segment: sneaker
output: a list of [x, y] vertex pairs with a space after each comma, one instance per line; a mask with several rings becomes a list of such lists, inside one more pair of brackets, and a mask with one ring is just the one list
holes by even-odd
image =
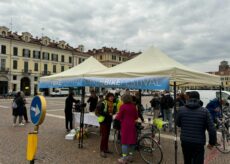
[[126, 159], [122, 157], [118, 159], [118, 163], [123, 164], [127, 164], [128, 163]]
[[25, 124], [24, 123], [20, 123], [19, 126], [24, 126]]
[[106, 152], [100, 152], [100, 156], [103, 158], [106, 158], [108, 156], [104, 153]]

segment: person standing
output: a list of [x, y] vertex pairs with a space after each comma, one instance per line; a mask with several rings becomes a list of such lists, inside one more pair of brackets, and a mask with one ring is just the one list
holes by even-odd
[[14, 102], [16, 105], [15, 109], [14, 107], [13, 110], [13, 115], [14, 117], [13, 122], [13, 126], [16, 126], [17, 118], [18, 116], [19, 118], [19, 126], [23, 126], [24, 125], [22, 121], [23, 113], [24, 102], [22, 96], [21, 97], [21, 92], [19, 91], [16, 96], [14, 100]]
[[152, 98], [150, 102], [152, 109], [153, 107], [154, 114], [154, 118], [158, 118], [159, 114], [160, 104], [160, 98], [158, 94], [159, 93], [155, 93], [153, 98]]
[[204, 162], [204, 146], [206, 142], [206, 140], [205, 131], [208, 130], [209, 136], [209, 141], [208, 148], [212, 148], [216, 143], [216, 131], [213, 122], [207, 109], [202, 107], [200, 103], [200, 97], [198, 92], [194, 91], [187, 93], [188, 94], [186, 104], [180, 108], [177, 114], [176, 123], [177, 126], [181, 128], [181, 136], [180, 134], [181, 143], [184, 159], [184, 164], [203, 164]]
[[65, 121], [66, 131], [69, 132], [72, 128], [73, 130], [73, 124], [72, 126], [73, 118], [72, 113], [73, 107], [73, 103], [79, 103], [80, 101], [81, 100], [77, 100], [73, 98], [74, 93], [72, 92], [71, 91], [65, 101]]
[[108, 93], [104, 101], [101, 102], [103, 103], [98, 104], [97, 109], [98, 107], [98, 112], [99, 116], [98, 117], [98, 121], [100, 125], [101, 142], [100, 145], [100, 156], [104, 158], [108, 157], [107, 156], [106, 154], [110, 154], [113, 152], [109, 151], [108, 146], [110, 132], [112, 120], [113, 115], [116, 113], [116, 104], [112, 101], [114, 101], [114, 94], [110, 93]]
[[133, 151], [134, 151], [137, 138], [136, 126], [136, 121], [138, 118], [138, 112], [136, 107], [132, 100], [133, 100], [132, 96], [126, 94], [122, 96], [122, 98], [123, 104], [122, 104], [118, 113], [116, 117], [116, 119], [120, 121], [121, 123], [121, 135], [122, 153], [122, 157], [119, 159], [118, 160], [119, 163], [127, 163], [128, 160], [132, 159]]
[[[174, 105], [174, 101], [172, 97], [171, 96], [169, 91], [166, 91], [164, 96], [163, 96], [161, 101], [164, 115], [164, 121], [168, 121], [169, 123], [169, 132], [172, 132], [173, 128], [172, 130], [172, 110], [174, 109], [172, 109]], [[164, 130], [166, 130], [165, 128], [164, 126]]]
[[25, 95], [22, 91], [21, 94], [21, 95], [23, 99], [24, 104], [23, 102], [23, 116], [26, 123], [29, 123], [27, 112], [26, 103], [27, 103], [26, 100]]
[[92, 112], [94, 112], [96, 108], [98, 102], [98, 98], [94, 90], [93, 92], [92, 90], [91, 95], [87, 101], [90, 105], [89, 107], [89, 111]]

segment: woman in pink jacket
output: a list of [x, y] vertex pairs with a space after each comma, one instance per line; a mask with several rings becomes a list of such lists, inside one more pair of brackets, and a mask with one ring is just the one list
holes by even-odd
[[123, 105], [120, 108], [120, 110], [116, 117], [121, 123], [121, 135], [122, 153], [122, 157], [119, 159], [118, 160], [119, 163], [127, 163], [129, 159], [133, 158], [132, 157], [133, 151], [134, 150], [137, 138], [136, 126], [135, 125], [138, 118], [138, 112], [135, 105], [132, 100], [132, 96], [126, 94], [122, 96]]

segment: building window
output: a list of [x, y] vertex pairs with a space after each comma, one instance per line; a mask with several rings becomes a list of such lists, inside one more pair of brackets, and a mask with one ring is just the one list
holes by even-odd
[[61, 57], [61, 62], [65, 62], [65, 59], [63, 54]]
[[6, 68], [6, 59], [1, 59], [0, 64], [0, 68], [1, 70], [5, 70]]
[[46, 64], [44, 64], [44, 72], [47, 72], [48, 70], [48, 65]]
[[17, 80], [17, 75], [13, 75], [13, 80]]
[[58, 63], [58, 54], [52, 54], [51, 57], [52, 62], [53, 61], [57, 61]]
[[17, 89], [17, 84], [13, 84], [13, 91], [16, 91]]
[[125, 60], [125, 58], [122, 58], [123, 63]]
[[64, 70], [64, 66], [61, 66], [61, 72], [65, 71]]
[[23, 49], [23, 57], [31, 58], [30, 57], [30, 50], [28, 49]]
[[119, 61], [121, 61], [121, 57], [119, 57]]
[[100, 55], [100, 60], [102, 60], [102, 55]]
[[112, 60], [116, 60], [116, 56], [114, 55], [112, 55]]
[[49, 53], [47, 52], [43, 52], [42, 57], [42, 59], [47, 60], [49, 60]]
[[14, 56], [18, 56], [18, 48], [17, 47], [13, 47], [13, 54]]
[[35, 63], [34, 66], [34, 71], [38, 71], [38, 63]]
[[14, 60], [13, 63], [13, 69], [17, 69], [17, 60]]
[[24, 63], [24, 72], [28, 72], [29, 65], [27, 61], [25, 62]]
[[53, 65], [53, 73], [56, 73], [56, 65]]
[[72, 57], [69, 57], [69, 63], [72, 63]]
[[6, 54], [6, 46], [5, 45], [1, 45], [1, 52], [0, 53], [2, 54]]
[[38, 77], [36, 75], [34, 78], [34, 81], [38, 81]]
[[40, 59], [40, 51], [38, 51], [34, 50], [33, 53], [33, 58], [38, 59]]
[[6, 32], [4, 31], [2, 31], [2, 36], [5, 37], [6, 36]]

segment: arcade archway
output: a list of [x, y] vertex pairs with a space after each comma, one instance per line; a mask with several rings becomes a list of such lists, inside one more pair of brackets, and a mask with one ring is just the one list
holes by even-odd
[[8, 92], [8, 78], [4, 76], [1, 76], [0, 74], [0, 95], [4, 95], [3, 96], [7, 94]]

